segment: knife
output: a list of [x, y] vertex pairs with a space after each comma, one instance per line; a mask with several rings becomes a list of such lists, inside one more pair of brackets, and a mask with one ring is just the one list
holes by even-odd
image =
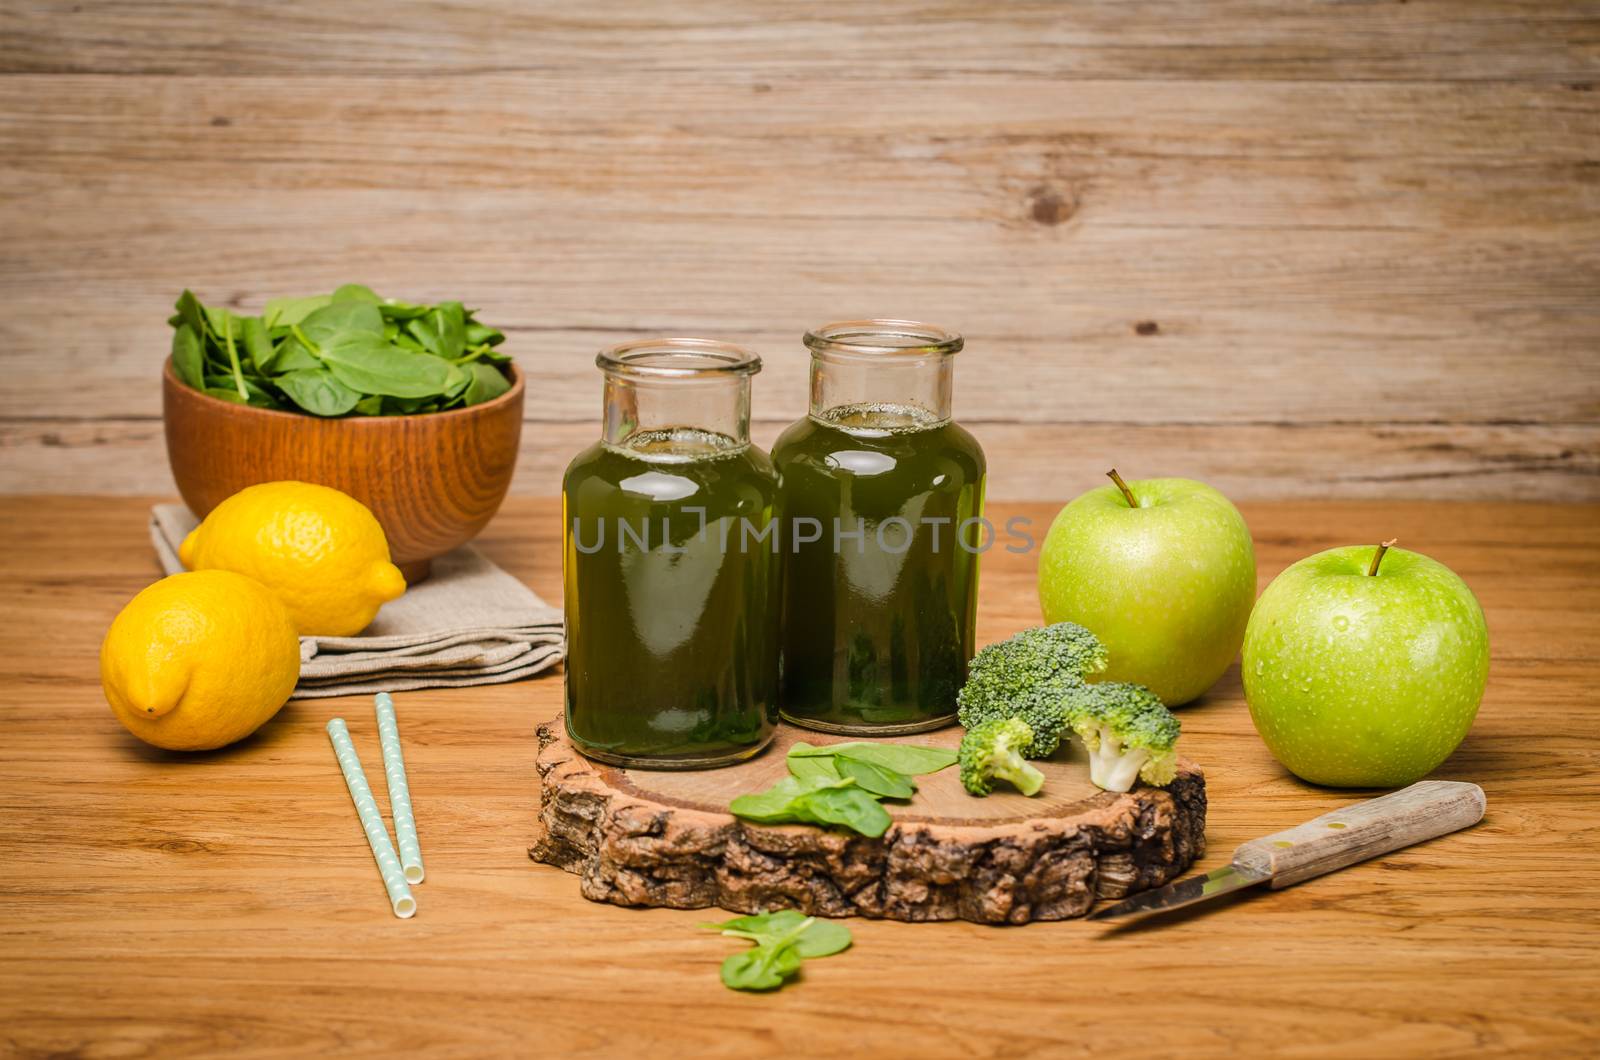
[[1237, 848], [1229, 865], [1134, 896], [1091, 914], [1089, 920], [1145, 915], [1177, 909], [1267, 881], [1274, 891], [1477, 823], [1484, 815], [1486, 803], [1482, 788], [1472, 783], [1424, 780], [1396, 792], [1332, 811], [1291, 829], [1247, 842]]

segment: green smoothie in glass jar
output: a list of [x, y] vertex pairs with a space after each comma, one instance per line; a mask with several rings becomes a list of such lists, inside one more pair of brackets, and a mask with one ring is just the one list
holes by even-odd
[[783, 433], [772, 452], [781, 480], [785, 528], [779, 699], [782, 716], [797, 725], [843, 734], [888, 735], [936, 729], [955, 720], [955, 698], [973, 653], [979, 552], [993, 542], [982, 516], [986, 461], [976, 440], [951, 419], [952, 358], [964, 345], [960, 336], [935, 326], [905, 321], [877, 320], [833, 324], [806, 335], [812, 357], [810, 414]]
[[581, 753], [606, 763], [645, 768], [703, 768], [737, 762], [758, 753], [771, 738], [776, 723], [777, 481], [771, 462], [748, 438], [750, 378], [761, 366], [754, 353], [708, 340], [668, 339], [628, 344], [606, 351], [597, 360], [606, 377], [604, 437], [573, 459], [563, 480], [564, 588], [567, 630], [566, 719], [569, 734]]

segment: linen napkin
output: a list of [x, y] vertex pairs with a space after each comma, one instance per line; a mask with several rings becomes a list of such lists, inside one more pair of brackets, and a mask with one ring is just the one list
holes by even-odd
[[[300, 699], [441, 687], [461, 687], [509, 682], [528, 677], [553, 667], [564, 655], [563, 615], [468, 544], [433, 560], [431, 576], [381, 608], [371, 626], [354, 637], [301, 637], [301, 674], [292, 698]], [[150, 531], [158, 560], [168, 575], [185, 570], [178, 556], [178, 546], [199, 521], [183, 504], [160, 504], [152, 509]]]

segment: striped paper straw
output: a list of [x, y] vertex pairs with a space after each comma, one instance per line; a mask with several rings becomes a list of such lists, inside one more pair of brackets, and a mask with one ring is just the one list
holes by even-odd
[[423, 882], [425, 875], [408, 786], [402, 750], [392, 698], [388, 693], [378, 693], [375, 698], [376, 717], [399, 856], [406, 881], [413, 885]]
[[351, 742], [345, 720], [335, 717], [326, 727], [349, 791], [390, 899], [394, 915], [407, 919], [416, 913], [416, 903], [411, 894], [398, 859], [365, 776], [358, 756]]

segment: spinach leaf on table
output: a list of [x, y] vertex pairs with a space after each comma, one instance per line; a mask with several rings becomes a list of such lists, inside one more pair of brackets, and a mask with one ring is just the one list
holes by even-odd
[[753, 991], [775, 990], [800, 969], [802, 960], [824, 957], [838, 953], [852, 945], [851, 933], [845, 925], [805, 915], [795, 910], [779, 911], [735, 918], [721, 923], [706, 923], [701, 926], [727, 936], [753, 942], [753, 948], [726, 958], [721, 967], [722, 982], [731, 989]]

